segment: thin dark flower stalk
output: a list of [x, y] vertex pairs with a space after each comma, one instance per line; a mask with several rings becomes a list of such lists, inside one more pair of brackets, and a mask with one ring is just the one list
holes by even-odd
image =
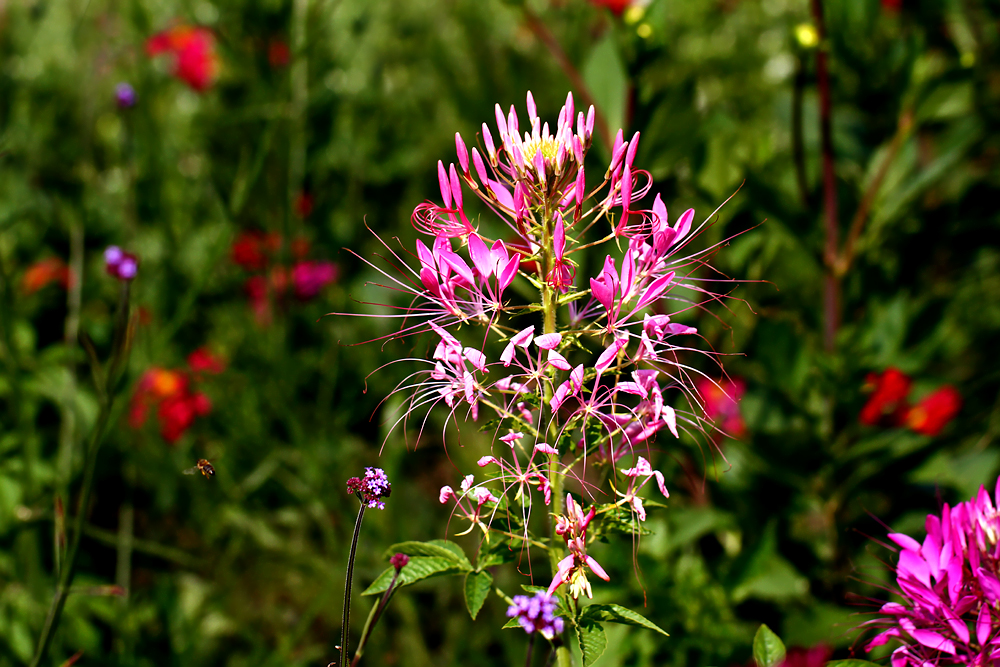
[[347, 568], [346, 574], [341, 644], [340, 649], [340, 666], [347, 667], [348, 645], [350, 614], [351, 589], [356, 550], [363, 518], [366, 507], [363, 503], [360, 508], [356, 522]]
[[115, 319], [115, 326], [111, 356], [106, 375], [102, 375], [96, 356], [88, 339], [84, 338], [98, 395], [99, 410], [98, 417], [86, 449], [84, 469], [78, 509], [74, 520], [73, 533], [65, 558], [59, 570], [56, 592], [46, 617], [35, 654], [29, 667], [38, 667], [45, 658], [57, 627], [75, 576], [77, 556], [92, 492], [97, 455], [104, 438], [114, 402], [115, 390], [121, 371], [127, 365], [131, 346], [130, 313], [130, 282], [135, 276], [138, 262], [134, 255], [122, 252], [119, 248], [112, 246], [105, 254], [108, 272], [118, 278], [121, 284], [119, 303]]
[[100, 402], [100, 412], [88, 446], [79, 506], [74, 522], [73, 534], [62, 570], [56, 592], [45, 621], [35, 655], [29, 667], [38, 667], [44, 659], [49, 649], [54, 632], [57, 627], [75, 575], [77, 557], [85, 519], [86, 509], [89, 504], [93, 486], [93, 480], [98, 450], [103, 440], [112, 407], [113, 398], [105, 395]]
[[[388, 498], [391, 493], [391, 486], [383, 470], [379, 468], [368, 467], [362, 477], [353, 477], [347, 480], [348, 491], [356, 495], [361, 504], [356, 523], [347, 566], [344, 601], [342, 633], [339, 663], [342, 667], [348, 667], [348, 645], [349, 635], [351, 590], [356, 551], [364, 514], [367, 508], [384, 509], [385, 505], [384, 498]], [[401, 566], [397, 570], [397, 576]]]
[[[402, 565], [396, 567], [393, 577], [366, 625], [351, 663], [351, 667], [356, 667], [362, 656], [364, 649], [371, 634], [394, 593], [402, 569]], [[398, 558], [402, 556], [404, 559], [403, 563], [408, 562], [408, 557], [398, 554], [393, 558]], [[395, 559], [392, 565], [396, 566]]]
[[832, 141], [831, 98], [828, 65], [828, 45], [822, 0], [812, 0], [811, 8], [820, 44], [816, 50], [817, 81], [819, 94], [825, 236], [824, 261], [826, 272], [824, 283], [824, 347], [829, 353], [834, 350], [836, 333], [839, 326], [840, 288], [835, 272], [838, 255], [838, 208], [836, 179]]
[[535, 634], [529, 634], [529, 638], [526, 656], [525, 667], [530, 667], [532, 662], [533, 651], [535, 639]]

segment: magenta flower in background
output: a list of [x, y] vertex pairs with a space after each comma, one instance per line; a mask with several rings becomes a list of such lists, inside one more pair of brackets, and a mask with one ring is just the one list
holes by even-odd
[[130, 281], [136, 277], [138, 261], [136, 256], [130, 253], [125, 252], [119, 246], [109, 246], [104, 253], [105, 265], [107, 273], [121, 280]]
[[982, 487], [977, 496], [952, 508], [946, 503], [939, 515], [928, 515], [926, 522], [927, 535], [922, 543], [904, 534], [893, 533], [888, 537], [901, 548], [896, 568], [897, 593], [903, 602], [888, 602], [880, 608], [880, 617], [865, 624], [882, 630], [866, 647], [867, 652], [892, 640], [901, 645], [892, 652], [891, 667], [923, 667], [927, 665], [994, 665], [1000, 658], [1000, 517], [1000, 479], [993, 499]]
[[302, 261], [292, 267], [291, 275], [293, 287], [297, 298], [307, 300], [316, 297], [322, 289], [336, 280], [338, 275], [337, 266], [331, 262], [325, 261]]

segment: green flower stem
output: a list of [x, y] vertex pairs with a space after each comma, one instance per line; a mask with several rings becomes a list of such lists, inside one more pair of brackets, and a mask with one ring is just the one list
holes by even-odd
[[60, 618], [75, 575], [76, 560], [84, 527], [86, 511], [91, 497], [97, 454], [103, 439], [109, 419], [114, 398], [106, 394], [100, 399], [100, 409], [97, 421], [88, 444], [79, 506], [74, 522], [73, 534], [62, 569], [55, 595], [46, 618], [35, 654], [29, 667], [39, 667], [47, 653]]
[[370, 620], [366, 625], [353, 659], [351, 662], [351, 667], [356, 667], [362, 656], [367, 641], [394, 593], [401, 569], [397, 569], [388, 587], [381, 598]]
[[[543, 333], [556, 333], [557, 327], [558, 291], [547, 284], [547, 277], [553, 265], [554, 259], [552, 252], [553, 216], [547, 207], [543, 219], [543, 235], [539, 265], [542, 285], [541, 293], [544, 318]], [[563, 514], [563, 485], [564, 477], [559, 468], [559, 455], [549, 455], [549, 466], [548, 475], [553, 499], [550, 517], [550, 539], [549, 558], [553, 576], [557, 573], [559, 561], [563, 558], [564, 552], [559, 536], [555, 532], [555, 522], [551, 517]], [[568, 647], [564, 644], [556, 648], [556, 658], [558, 667], [572, 667], [572, 659]], [[555, 420], [550, 420], [550, 444], [555, 448], [558, 435]], [[545, 384], [543, 410], [545, 405], [549, 405], [552, 398], [552, 383]]]
[[357, 518], [347, 567], [344, 600], [342, 634], [340, 649], [340, 658], [339, 662], [342, 667], [348, 667], [348, 645], [350, 614], [351, 589], [356, 550], [363, 518], [367, 506], [362, 502]]

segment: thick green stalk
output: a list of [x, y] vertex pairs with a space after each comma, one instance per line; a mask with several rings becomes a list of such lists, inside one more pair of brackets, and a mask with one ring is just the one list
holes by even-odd
[[341, 667], [347, 667], [349, 663], [348, 658], [348, 647], [351, 591], [353, 572], [357, 545], [366, 505], [362, 502], [357, 518], [347, 567], [344, 600], [342, 634], [340, 650], [340, 663]]
[[[542, 285], [541, 294], [544, 318], [543, 332], [547, 334], [557, 332], [558, 291], [548, 284], [547, 277], [553, 266], [554, 260], [552, 252], [552, 216], [547, 209], [544, 218], [540, 262]], [[559, 467], [559, 455], [549, 455], [549, 467], [548, 474], [553, 500], [550, 517], [560, 515], [563, 511], [563, 486], [564, 476]], [[555, 532], [555, 521], [550, 519], [550, 536], [549, 555], [553, 577], [556, 573], [559, 561], [565, 556], [559, 536]], [[564, 643], [556, 648], [556, 658], [558, 667], [572, 667], [572, 658], [568, 648]], [[553, 418], [550, 422], [549, 438], [552, 446], [557, 447], [558, 428]], [[544, 405], [549, 405], [552, 397], [551, 383], [547, 383], [544, 392]]]
[[73, 535], [62, 570], [56, 592], [45, 621], [35, 655], [29, 667], [39, 667], [47, 653], [60, 618], [75, 575], [76, 560], [85, 522], [86, 511], [90, 501], [97, 456], [110, 416], [113, 400], [110, 396], [104, 395], [101, 400], [98, 418], [87, 449], [83, 481], [79, 505], [74, 522]]

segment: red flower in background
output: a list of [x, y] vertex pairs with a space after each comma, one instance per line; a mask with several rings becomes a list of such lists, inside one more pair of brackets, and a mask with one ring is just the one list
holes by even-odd
[[624, 11], [632, 4], [632, 0], [590, 0], [592, 5], [599, 7], [606, 7], [617, 16], [621, 16]]
[[[153, 367], [143, 374], [131, 399], [128, 421], [131, 427], [138, 429], [147, 421], [150, 407], [157, 406], [157, 417], [162, 437], [170, 444], [175, 443], [192, 425], [196, 417], [205, 416], [211, 412], [211, 402], [205, 394], [193, 389], [187, 372]], [[197, 377], [204, 373], [218, 374], [226, 368], [223, 360], [202, 347], [190, 354], [188, 358], [190, 369]]]
[[908, 406], [905, 400], [909, 393], [912, 383], [910, 377], [895, 368], [891, 367], [880, 374], [871, 373], [867, 376], [865, 387], [873, 392], [860, 414], [860, 422], [867, 425], [886, 424], [896, 426], [903, 424]]
[[151, 56], [166, 54], [172, 55], [174, 59], [173, 63], [172, 74], [186, 83], [193, 89], [199, 92], [203, 92], [211, 87], [218, 73], [219, 63], [215, 51], [215, 40], [212, 32], [204, 28], [184, 25], [178, 25], [152, 36], [146, 43], [147, 53]]
[[257, 271], [265, 269], [270, 261], [271, 256], [279, 250], [281, 245], [281, 236], [275, 233], [266, 233], [254, 230], [241, 232], [233, 243], [231, 250], [233, 261], [244, 269], [250, 271]]
[[936, 390], [924, 398], [915, 406], [907, 412], [905, 420], [907, 426], [918, 433], [930, 436], [936, 436], [953, 419], [960, 409], [962, 404], [962, 398], [958, 391], [949, 384]]
[[268, 60], [271, 67], [276, 69], [287, 66], [290, 62], [291, 53], [287, 43], [281, 40], [274, 40], [270, 42], [268, 49]]
[[314, 197], [310, 194], [304, 191], [299, 193], [296, 199], [294, 208], [297, 216], [303, 219], [307, 218], [312, 213], [314, 206]]
[[704, 404], [705, 416], [710, 420], [719, 424], [722, 429], [732, 437], [741, 437], [745, 432], [745, 424], [739, 408], [739, 402], [745, 392], [745, 382], [739, 378], [733, 379], [725, 378], [715, 381], [705, 378], [700, 378], [696, 383], [696, 387]]
[[187, 358], [188, 365], [193, 373], [198, 374], [206, 373], [211, 374], [218, 374], [224, 371], [226, 366], [225, 360], [211, 352], [208, 348], [203, 346], [192, 352]]
[[865, 388], [873, 393], [860, 413], [860, 421], [864, 424], [873, 426], [878, 425], [894, 427], [905, 426], [917, 433], [930, 436], [937, 436], [961, 409], [962, 399], [957, 389], [949, 385], [941, 387], [925, 397], [915, 406], [911, 406], [907, 400], [912, 384], [911, 378], [897, 369], [890, 367], [880, 374], [872, 373], [867, 376]]
[[68, 267], [62, 259], [55, 257], [50, 257], [31, 264], [26, 270], [22, 279], [22, 291], [27, 295], [33, 294], [51, 283], [56, 283], [66, 289], [69, 285], [72, 278]]
[[902, 0], [881, 0], [881, 5], [884, 11], [895, 14], [900, 12], [903, 4]]

